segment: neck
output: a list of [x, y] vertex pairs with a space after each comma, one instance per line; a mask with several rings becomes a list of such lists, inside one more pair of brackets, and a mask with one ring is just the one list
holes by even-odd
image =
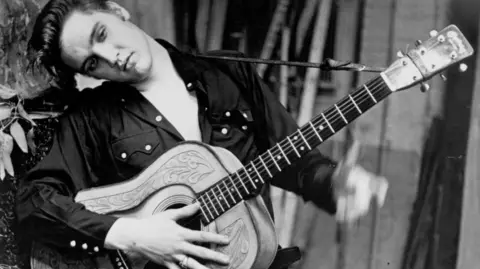
[[164, 88], [158, 85], [170, 85], [176, 82], [180, 77], [177, 72], [175, 68], [167, 50], [151, 37], [147, 35], [149, 46], [151, 51], [152, 57], [152, 65], [149, 77], [139, 82], [131, 85], [141, 92], [145, 92], [149, 91], [154, 88]]

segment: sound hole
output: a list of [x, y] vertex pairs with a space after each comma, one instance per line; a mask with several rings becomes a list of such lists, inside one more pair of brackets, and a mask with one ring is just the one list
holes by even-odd
[[[176, 222], [183, 227], [193, 230], [201, 230], [201, 224], [200, 219], [186, 218], [185, 219], [181, 219]], [[181, 208], [185, 206], [185, 204], [175, 204], [166, 208], [169, 209], [176, 209]]]

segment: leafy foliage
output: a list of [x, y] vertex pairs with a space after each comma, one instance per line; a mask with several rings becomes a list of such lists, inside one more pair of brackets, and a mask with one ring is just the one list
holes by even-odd
[[34, 74], [27, 72], [28, 61], [27, 54], [27, 43], [33, 20], [40, 8], [47, 1], [41, 0], [9, 0], [0, 2], [0, 179], [3, 180], [8, 173], [12, 178], [15, 174], [11, 156], [16, 144], [22, 153], [36, 153], [35, 136], [36, 120], [59, 116], [54, 112], [26, 111], [24, 104], [24, 99], [31, 99], [40, 96], [43, 91], [49, 87], [49, 78], [42, 72]]
[[[28, 153], [30, 149], [34, 155], [36, 153], [35, 136], [36, 120], [46, 119], [59, 116], [60, 112], [55, 112], [35, 111], [27, 112], [23, 105], [23, 99], [18, 97], [17, 95], [12, 95], [10, 101], [0, 98], [0, 178], [2, 181], [7, 173], [13, 177], [15, 173], [12, 163], [11, 156], [15, 143], [23, 153]], [[0, 84], [0, 96], [7, 95], [12, 91], [7, 87]], [[23, 126], [27, 125], [28, 129]], [[23, 120], [23, 124], [19, 123]]]

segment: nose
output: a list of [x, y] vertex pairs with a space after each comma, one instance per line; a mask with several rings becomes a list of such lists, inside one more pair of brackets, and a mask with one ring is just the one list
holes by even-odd
[[95, 44], [92, 49], [94, 54], [108, 62], [111, 66], [115, 65], [116, 64], [119, 52], [115, 47], [107, 43], [98, 43], [100, 44]]

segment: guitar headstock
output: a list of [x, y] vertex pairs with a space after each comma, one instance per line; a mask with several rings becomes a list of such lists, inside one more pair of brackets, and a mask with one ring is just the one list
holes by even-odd
[[[385, 81], [392, 91], [396, 91], [408, 88], [412, 86], [423, 82], [431, 78], [446, 69], [472, 55], [474, 51], [471, 45], [459, 29], [455, 25], [451, 25], [438, 32], [434, 31], [430, 32], [430, 38], [424, 42], [420, 41], [416, 41], [416, 48], [410, 50], [404, 56], [401, 52], [399, 58], [381, 74]], [[466, 64], [460, 64], [460, 71], [466, 70]]]

